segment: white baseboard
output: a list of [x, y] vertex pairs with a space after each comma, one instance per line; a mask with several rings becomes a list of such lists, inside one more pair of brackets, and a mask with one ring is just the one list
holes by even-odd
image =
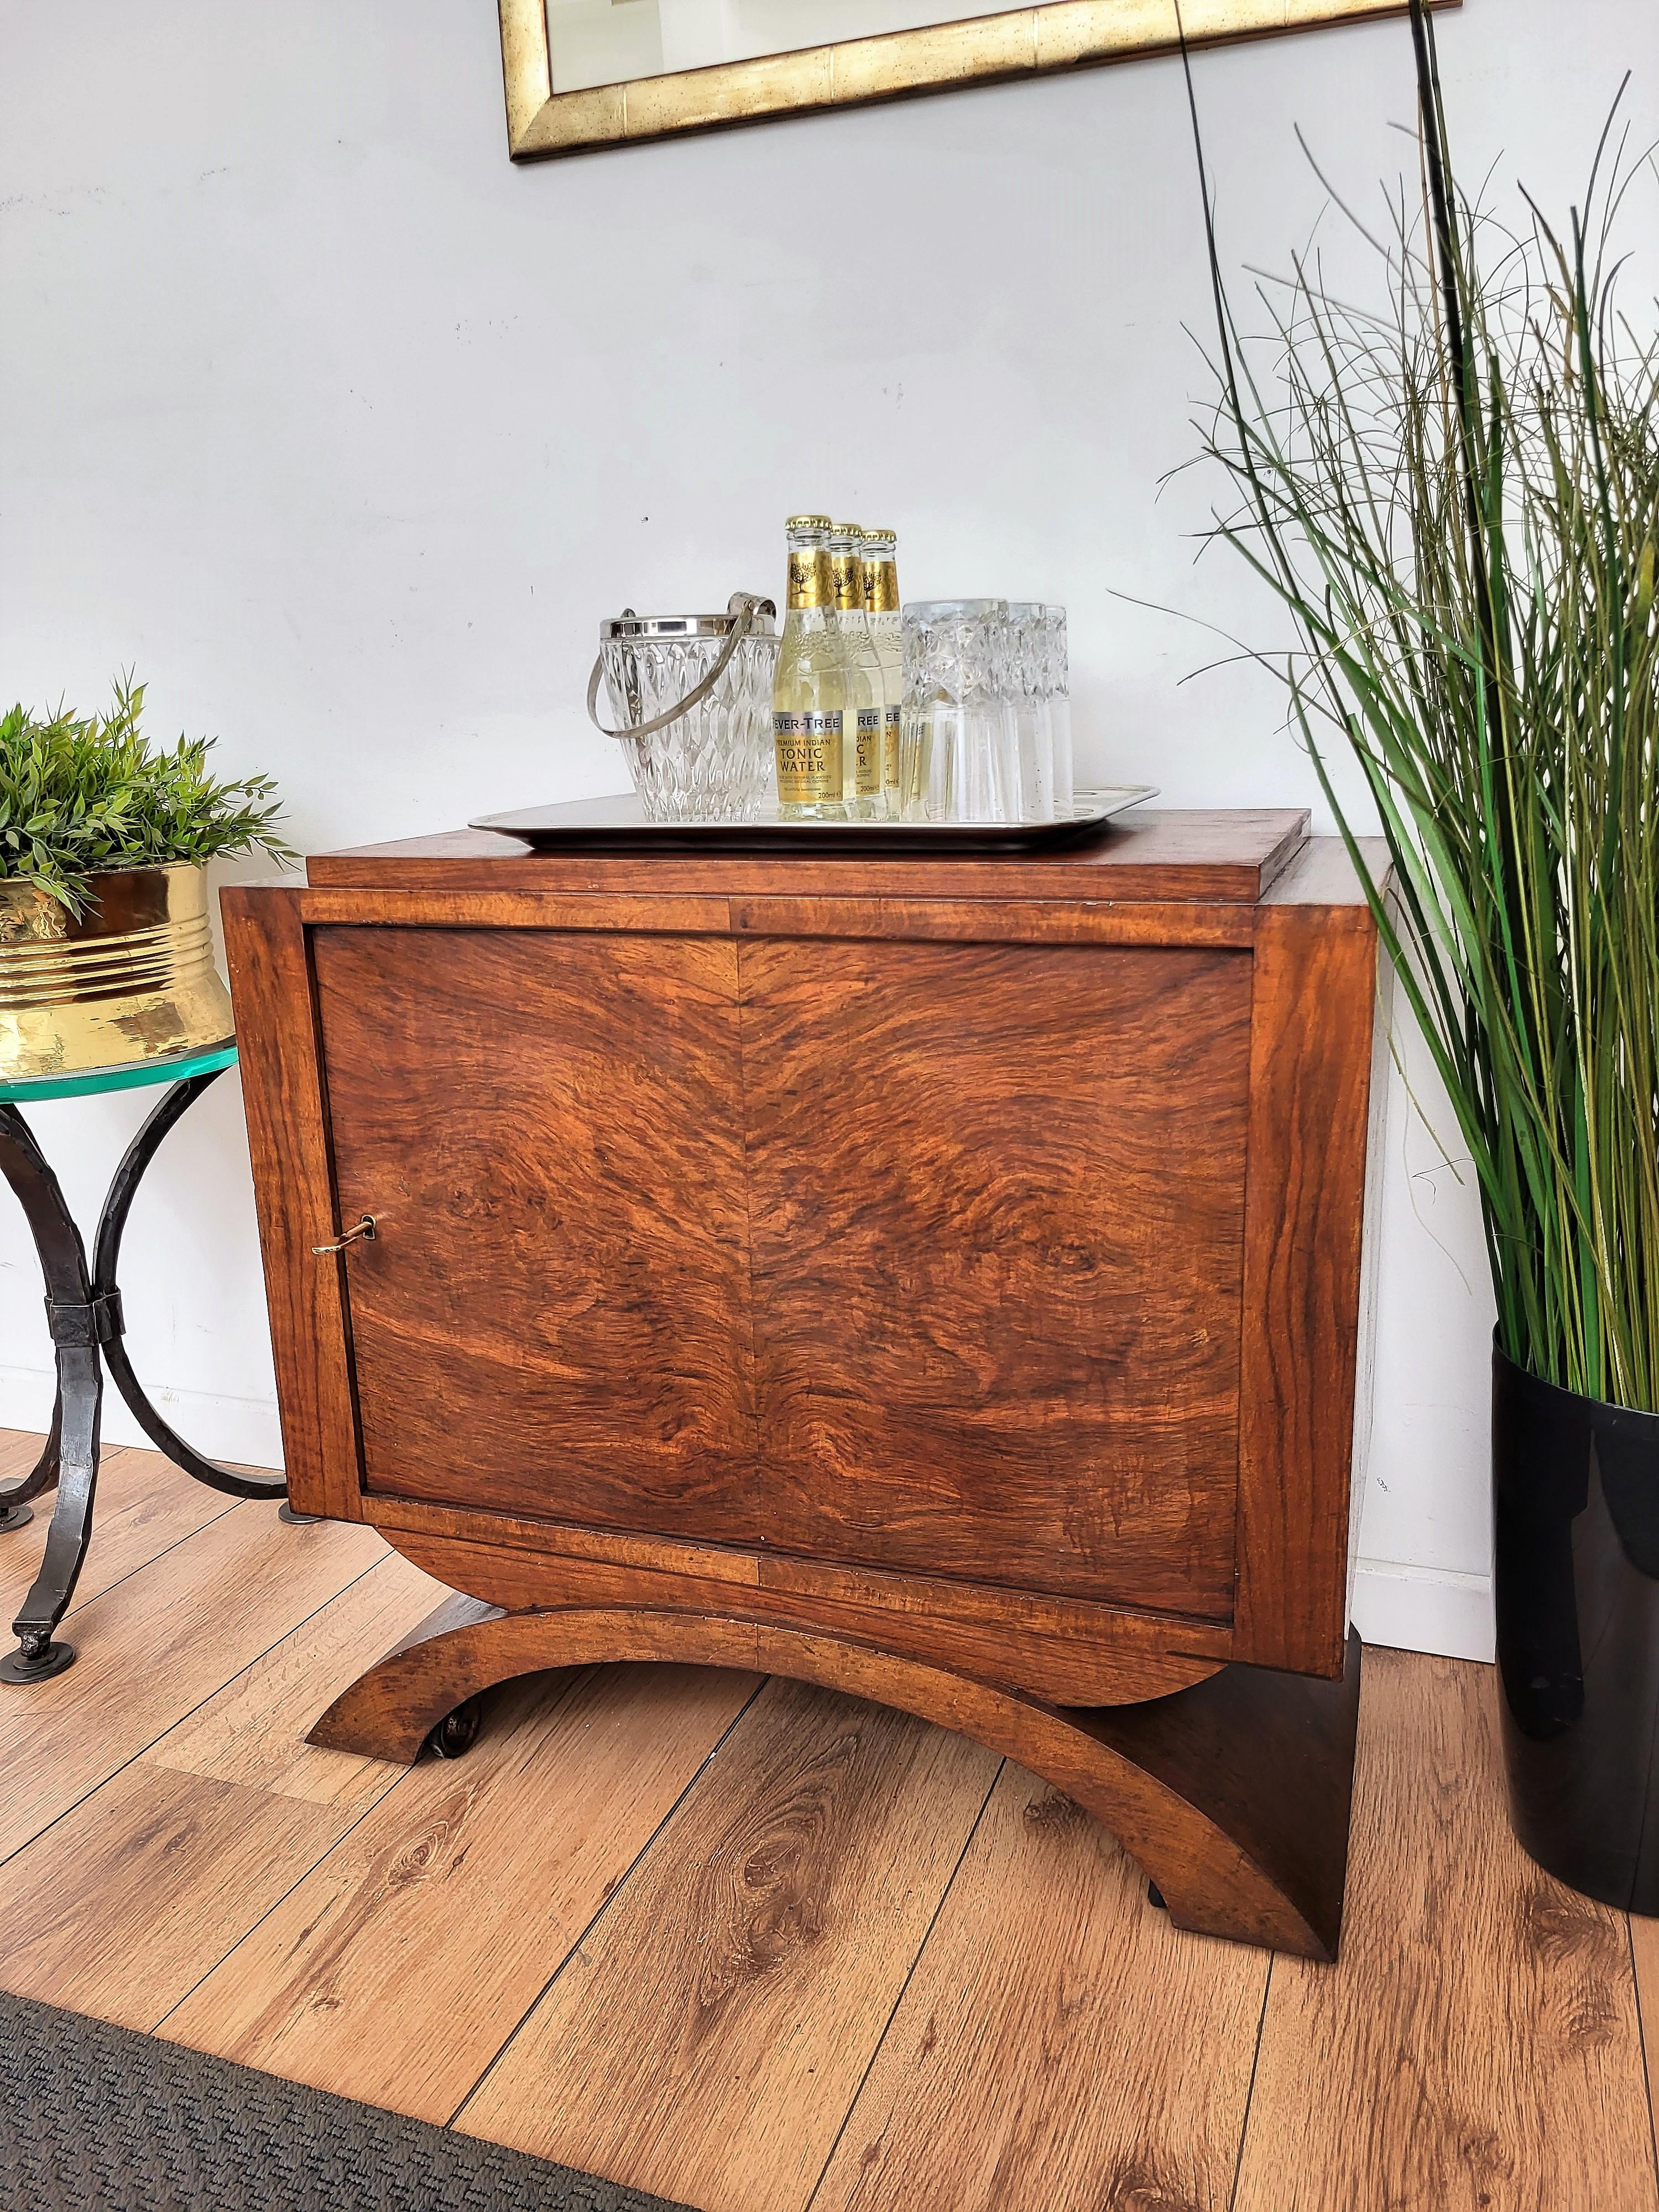
[[[208, 1458], [280, 1471], [283, 1464], [279, 1423], [274, 1402], [157, 1387], [150, 1394], [163, 1418]], [[0, 1364], [0, 1427], [45, 1431], [51, 1424], [55, 1382], [50, 1370]], [[106, 1384], [101, 1431], [107, 1443], [147, 1447], [149, 1443], [117, 1392]]]
[[1494, 1656], [1495, 1637], [1491, 1577], [1435, 1570], [1405, 1564], [1362, 1559], [1357, 1563], [1352, 1608], [1354, 1624], [1366, 1643], [1489, 1662]]

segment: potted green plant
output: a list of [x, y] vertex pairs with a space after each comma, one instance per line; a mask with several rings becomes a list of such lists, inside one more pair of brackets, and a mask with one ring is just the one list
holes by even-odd
[[[1659, 1911], [1659, 1821], [1646, 1812], [1659, 1698], [1659, 344], [1620, 313], [1617, 232], [1654, 173], [1608, 123], [1581, 210], [1555, 227], [1528, 200], [1514, 229], [1460, 192], [1453, 169], [1431, 21], [1412, 0], [1421, 136], [1421, 186], [1401, 187], [1376, 248], [1384, 280], [1374, 301], [1334, 295], [1312, 255], [1258, 293], [1267, 326], [1247, 338], [1229, 301], [1203, 183], [1218, 326], [1216, 405], [1204, 441], [1237, 495], [1216, 528], [1289, 611], [1293, 647], [1257, 655], [1286, 685], [1291, 717], [1360, 871], [1404, 997], [1423, 1030], [1480, 1185], [1498, 1316], [1493, 1357], [1494, 1589], [1510, 1797], [1520, 1839], [1543, 1866], [1588, 1894], [1647, 1913]], [[1390, 897], [1370, 872], [1327, 768], [1332, 734], [1364, 771], [1393, 863]]]
[[195, 1052], [228, 1039], [234, 1028], [228, 994], [213, 964], [204, 869], [209, 860], [258, 847], [282, 859], [289, 854], [272, 828], [278, 811], [269, 778], [218, 781], [205, 766], [211, 741], [180, 739], [172, 750], [153, 747], [139, 730], [144, 687], [122, 681], [106, 715], [34, 714], [18, 705], [0, 718], [0, 1079], [15, 1082]]

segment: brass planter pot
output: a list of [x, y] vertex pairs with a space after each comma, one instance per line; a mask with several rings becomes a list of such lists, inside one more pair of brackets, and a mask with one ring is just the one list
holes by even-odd
[[13, 1081], [62, 1076], [204, 1050], [231, 1037], [234, 1027], [228, 993], [213, 963], [204, 867], [194, 863], [103, 872], [94, 878], [86, 910], [77, 918], [33, 885], [0, 880], [0, 1079]]

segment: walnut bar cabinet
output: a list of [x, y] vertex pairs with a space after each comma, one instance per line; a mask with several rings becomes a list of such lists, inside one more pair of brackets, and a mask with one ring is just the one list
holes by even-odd
[[645, 1658], [777, 1671], [899, 1706], [977, 1738], [1054, 1782], [1115, 1832], [1182, 1926], [1328, 1959], [1340, 1929], [1360, 1661], [1346, 1617], [1376, 959], [1374, 921], [1345, 850], [1287, 811], [1138, 814], [1085, 847], [991, 857], [536, 853], [474, 831], [313, 858], [307, 886], [234, 886], [223, 896], [292, 1500], [297, 1511], [365, 1522], [459, 1595], [329, 1708], [312, 1740], [398, 1760], [465, 1744], [490, 1685], [538, 1669]]

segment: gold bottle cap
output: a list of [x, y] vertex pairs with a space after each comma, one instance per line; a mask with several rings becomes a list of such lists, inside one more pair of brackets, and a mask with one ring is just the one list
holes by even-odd
[[785, 526], [787, 531], [830, 531], [832, 526], [829, 517], [820, 514], [801, 514], [788, 518]]
[[830, 526], [830, 534], [833, 538], [857, 542], [862, 539], [864, 533], [860, 526], [848, 523], [835, 523]]
[[896, 532], [888, 528], [864, 528], [861, 534], [866, 543], [877, 542], [896, 544]]

